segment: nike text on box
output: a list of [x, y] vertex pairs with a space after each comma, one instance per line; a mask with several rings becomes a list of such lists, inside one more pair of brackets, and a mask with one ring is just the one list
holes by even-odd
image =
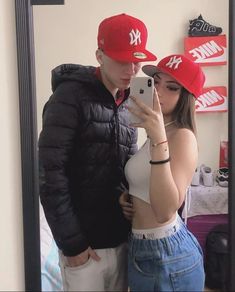
[[213, 86], [215, 87], [211, 87], [203, 88], [203, 93], [199, 96], [195, 102], [196, 110], [197, 113], [201, 112], [226, 112], [228, 109], [228, 105], [227, 88], [223, 86]]
[[200, 64], [204, 66], [208, 66], [223, 65], [227, 64], [227, 54], [226, 35], [218, 35], [220, 36], [202, 37], [188, 37], [184, 39], [185, 56], [187, 57], [196, 63]]

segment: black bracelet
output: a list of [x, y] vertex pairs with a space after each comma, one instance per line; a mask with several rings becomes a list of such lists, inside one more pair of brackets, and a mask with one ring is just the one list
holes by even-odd
[[153, 165], [163, 164], [168, 162], [172, 159], [169, 157], [168, 158], [164, 160], [156, 161], [150, 160], [149, 163]]

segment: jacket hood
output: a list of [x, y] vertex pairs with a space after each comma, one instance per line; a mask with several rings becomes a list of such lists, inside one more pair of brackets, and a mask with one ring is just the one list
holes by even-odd
[[92, 83], [97, 82], [97, 80], [94, 76], [96, 69], [96, 67], [90, 66], [86, 66], [75, 64], [63, 64], [56, 67], [52, 70], [52, 75], [51, 79], [52, 85], [52, 91], [54, 92], [59, 85], [64, 82], [69, 81], [77, 81], [85, 83], [87, 82]]

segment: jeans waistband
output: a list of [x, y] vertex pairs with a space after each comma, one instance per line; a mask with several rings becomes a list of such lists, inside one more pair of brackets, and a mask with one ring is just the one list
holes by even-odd
[[132, 236], [137, 239], [148, 239], [152, 240], [159, 239], [171, 236], [172, 235], [177, 232], [180, 228], [180, 224], [179, 215], [177, 215], [175, 220], [168, 224], [163, 226], [149, 229], [132, 229]]

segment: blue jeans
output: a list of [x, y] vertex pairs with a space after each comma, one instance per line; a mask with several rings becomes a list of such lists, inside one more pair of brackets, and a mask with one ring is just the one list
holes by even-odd
[[178, 291], [182, 292], [191, 291], [195, 291], [199, 292], [204, 290], [204, 286], [205, 276], [203, 262], [203, 255], [201, 247], [196, 239], [180, 219], [180, 229], [172, 235], [159, 239], [150, 240], [148, 239], [137, 239], [132, 235], [129, 236], [128, 274], [130, 291]]

